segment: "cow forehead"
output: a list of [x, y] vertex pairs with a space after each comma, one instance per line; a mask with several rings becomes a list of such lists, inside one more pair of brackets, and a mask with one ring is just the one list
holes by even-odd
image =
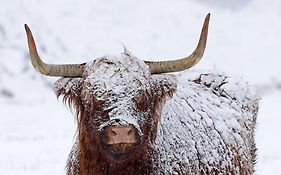
[[142, 118], [141, 114], [136, 115], [134, 105], [135, 101], [133, 100], [140, 92], [142, 90], [149, 88], [149, 84], [150, 74], [149, 68], [143, 61], [125, 53], [123, 53], [117, 56], [108, 56], [97, 59], [95, 61], [87, 63], [86, 68], [85, 85], [87, 93], [90, 93], [94, 96], [105, 101], [104, 108], [112, 109], [109, 113], [110, 120], [105, 123], [101, 124], [100, 129], [110, 124], [115, 124], [111, 122], [117, 119], [123, 124], [131, 124], [135, 126], [139, 131], [140, 129], [139, 123]]
[[[116, 56], [108, 56], [97, 59], [95, 61], [87, 63], [86, 68], [86, 77], [85, 81], [89, 87], [94, 91], [95, 95], [101, 95], [102, 93], [109, 92], [113, 94], [117, 94], [122, 93], [129, 94], [144, 88], [147, 86], [148, 81], [150, 77], [150, 73], [149, 68], [143, 61], [136, 58], [136, 57], [123, 53]], [[104, 90], [106, 92], [100, 92]]]

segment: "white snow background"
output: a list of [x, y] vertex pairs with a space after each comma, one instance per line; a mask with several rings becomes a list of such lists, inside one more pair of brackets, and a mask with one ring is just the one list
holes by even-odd
[[47, 63], [79, 63], [92, 60], [107, 54], [118, 54], [123, 51], [123, 44], [138, 58], [146, 60], [166, 60], [183, 57], [192, 52], [197, 43], [205, 15], [211, 11], [211, 17], [209, 35], [206, 51], [202, 61], [192, 69], [197, 70], [218, 70], [236, 74], [257, 87], [261, 95], [260, 108], [256, 133], [258, 152], [257, 174], [262, 175], [276, 174], [281, 164], [281, 110], [280, 106], [281, 94], [281, 60], [280, 56], [281, 38], [281, 0], [238, 0], [234, 1], [228, 0], [223, 1], [209, 0], [124, 0], [120, 1], [108, 0], [86, 0], [82, 1], [68, 0], [11, 0], [0, 0], [0, 173], [7, 175], [48, 175], [65, 174], [65, 166], [67, 157], [73, 143], [76, 127], [74, 117], [61, 102], [57, 101], [52, 89], [53, 83], [57, 78], [46, 77], [39, 74], [32, 67], [28, 57], [26, 37], [23, 25], [27, 23], [33, 32], [41, 56]]

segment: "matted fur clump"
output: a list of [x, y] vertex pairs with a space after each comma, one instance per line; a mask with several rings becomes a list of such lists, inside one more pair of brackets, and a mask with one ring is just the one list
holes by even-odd
[[[67, 165], [67, 174], [72, 175], [82, 175], [136, 174], [140, 175], [151, 174], [176, 174], [180, 175], [193, 174], [253, 174], [254, 170], [256, 148], [254, 140], [254, 134], [259, 98], [251, 87], [240, 79], [234, 78], [222, 73], [184, 71], [176, 74], [151, 75], [148, 67], [144, 62], [126, 52], [118, 56], [106, 56], [86, 64], [86, 69], [82, 78], [61, 78], [55, 84], [55, 91], [58, 96], [62, 96], [66, 103], [72, 105], [77, 113], [78, 127], [77, 141], [71, 151]], [[138, 133], [138, 144], [125, 154], [116, 155], [104, 141], [103, 129], [110, 125], [131, 125], [135, 127]]]

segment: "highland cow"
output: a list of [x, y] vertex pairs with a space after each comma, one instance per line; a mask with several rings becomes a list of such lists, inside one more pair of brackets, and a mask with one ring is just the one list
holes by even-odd
[[206, 45], [210, 14], [208, 14], [203, 25], [198, 45], [194, 52], [189, 56], [178, 60], [153, 62], [140, 60], [126, 50], [118, 56], [105, 56], [84, 64], [62, 65], [45, 64], [39, 57], [32, 34], [29, 28], [25, 25], [28, 41], [31, 60], [35, 69], [45, 75], [63, 77], [55, 83], [55, 91], [58, 97], [62, 96], [65, 103], [73, 107], [77, 113], [78, 129], [77, 140], [69, 156], [67, 170], [67, 175], [110, 175], [114, 174], [127, 175], [175, 174], [179, 175], [196, 174], [254, 174], [255, 148], [254, 134], [258, 105], [258, 98], [254, 90], [246, 83], [239, 79], [222, 73], [214, 72], [183, 71], [195, 65], [202, 58]]

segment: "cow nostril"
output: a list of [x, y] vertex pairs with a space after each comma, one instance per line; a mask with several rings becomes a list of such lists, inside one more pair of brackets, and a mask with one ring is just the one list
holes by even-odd
[[127, 133], [129, 136], [133, 134], [133, 132], [131, 128]]
[[111, 134], [114, 136], [118, 135], [117, 134], [117, 132], [113, 130], [111, 130]]

